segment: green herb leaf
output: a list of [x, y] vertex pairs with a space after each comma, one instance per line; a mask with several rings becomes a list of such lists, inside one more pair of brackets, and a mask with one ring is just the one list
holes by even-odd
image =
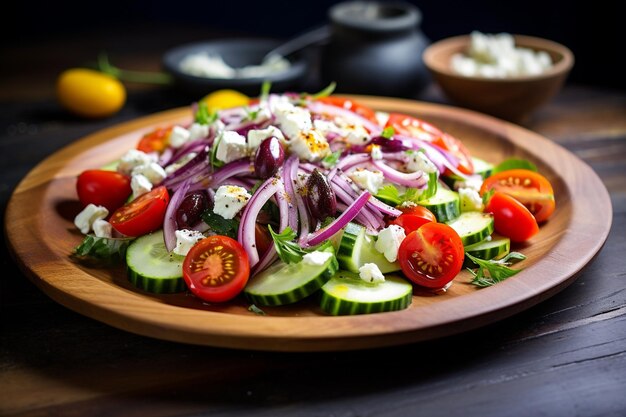
[[407, 188], [405, 192], [401, 194], [397, 188], [393, 184], [388, 184], [380, 188], [375, 197], [389, 204], [396, 206], [406, 202], [418, 203], [432, 197], [436, 193], [438, 185], [437, 173], [429, 173], [429, 180], [426, 188], [422, 189], [412, 188]]
[[465, 252], [465, 256], [479, 266], [475, 270], [467, 268], [473, 277], [472, 284], [481, 287], [487, 287], [493, 285], [519, 273], [521, 270], [514, 270], [508, 267], [512, 262], [526, 259], [525, 255], [517, 252], [511, 252], [505, 258], [498, 260], [484, 260], [473, 256]]
[[317, 99], [329, 96], [333, 93], [336, 87], [336, 83], [332, 81], [329, 85], [322, 90], [317, 93], [310, 95], [310, 99], [314, 100]]
[[217, 168], [221, 167], [224, 165], [223, 161], [218, 160], [216, 154], [217, 156], [217, 150], [220, 142], [222, 138], [222, 136], [220, 133], [215, 139], [211, 147], [209, 157], [209, 162], [213, 170]]
[[219, 235], [227, 236], [237, 240], [237, 236], [239, 227], [239, 221], [236, 219], [224, 219], [221, 215], [214, 213], [212, 209], [208, 209], [203, 212], [201, 216], [202, 220], [209, 226], [210, 230]]
[[255, 110], [251, 110], [247, 107], [244, 108], [244, 109], [246, 113], [246, 118], [245, 116], [244, 121], [255, 121], [258, 116], [260, 109]]
[[268, 225], [269, 230], [273, 240], [278, 255], [281, 260], [286, 263], [297, 263], [301, 261], [303, 256], [308, 252], [300, 247], [298, 243], [294, 241], [296, 237], [296, 233], [290, 227], [286, 227], [281, 233], [275, 233], [270, 225]]
[[395, 134], [395, 130], [394, 127], [390, 126], [384, 128], [381, 134], [381, 136], [387, 139], [391, 139], [394, 135]]
[[491, 188], [482, 196], [483, 205], [486, 207], [489, 203], [492, 197], [495, 192], [495, 189]]
[[271, 88], [272, 83], [268, 80], [265, 80], [262, 85], [261, 88], [261, 92], [259, 97], [260, 101], [260, 102], [264, 102], [268, 99]]
[[536, 165], [529, 161], [524, 159], [511, 158], [504, 161], [497, 165], [492, 171], [492, 175], [504, 171], [514, 169], [524, 169], [536, 172], [538, 171]]
[[198, 108], [195, 114], [194, 121], [199, 124], [204, 125], [208, 125], [212, 124], [216, 121], [218, 117], [217, 112], [209, 112], [208, 105], [203, 100], [198, 103]]
[[375, 197], [387, 203], [395, 206], [401, 204], [402, 200], [401, 200], [399, 191], [394, 185], [388, 184], [381, 187]]
[[253, 304], [248, 307], [248, 311], [249, 311], [257, 315], [265, 316], [267, 315], [263, 310], [256, 306], [256, 305]]
[[328, 155], [321, 160], [322, 164], [325, 168], [329, 169], [335, 166], [339, 160], [342, 153], [340, 150], [338, 150]]
[[429, 179], [426, 187], [421, 193], [418, 197], [418, 201], [426, 200], [432, 197], [436, 194], [438, 187], [438, 180], [437, 173], [429, 173]]
[[86, 262], [92, 264], [102, 264], [103, 266], [120, 262], [124, 260], [127, 248], [134, 238], [113, 238], [97, 237], [93, 235], [86, 235], [80, 245], [75, 248], [71, 256], [75, 259], [81, 262]]

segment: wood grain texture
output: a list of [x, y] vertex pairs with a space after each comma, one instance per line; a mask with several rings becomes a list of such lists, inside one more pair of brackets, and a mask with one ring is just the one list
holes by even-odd
[[164, 339], [198, 344], [249, 349], [292, 351], [339, 350], [395, 345], [430, 339], [463, 331], [496, 321], [526, 309], [564, 288], [601, 248], [609, 232], [612, 218], [610, 199], [602, 183], [590, 168], [570, 153], [547, 139], [519, 127], [468, 111], [430, 104], [378, 98], [361, 98], [365, 103], [380, 110], [404, 112], [417, 115], [431, 121], [464, 140], [476, 155], [493, 162], [512, 156], [532, 159], [553, 183], [557, 197], [557, 212], [529, 244], [516, 248], [529, 256], [520, 266], [526, 269], [514, 278], [490, 288], [478, 291], [466, 284], [468, 276], [461, 273], [451, 291], [440, 297], [417, 292], [409, 309], [400, 312], [354, 317], [325, 317], [311, 303], [268, 310], [269, 316], [259, 317], [248, 312], [246, 304], [240, 301], [224, 305], [204, 305], [188, 295], [157, 296], [143, 293], [129, 285], [121, 270], [96, 270], [73, 264], [66, 255], [81, 239], [70, 222], [77, 210], [74, 200], [74, 178], [81, 171], [117, 158], [133, 145], [142, 133], [157, 125], [188, 120], [188, 109], [179, 109], [137, 120], [94, 134], [56, 153], [34, 169], [17, 188], [7, 209], [5, 225], [8, 239], [22, 267], [36, 284], [58, 302], [86, 315], [125, 330]]

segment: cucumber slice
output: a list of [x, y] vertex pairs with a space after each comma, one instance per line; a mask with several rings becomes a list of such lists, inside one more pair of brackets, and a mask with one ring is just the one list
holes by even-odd
[[[465, 247], [465, 252], [480, 259], [488, 260], [501, 258], [507, 255], [510, 251], [510, 238], [494, 234], [492, 235], [490, 240], [485, 240]], [[466, 257], [465, 262], [466, 267], [472, 267], [476, 266], [472, 261], [467, 258]]]
[[412, 300], [412, 286], [406, 280], [394, 275], [385, 276], [385, 282], [377, 284], [365, 283], [357, 274], [346, 271], [339, 271], [322, 287], [321, 292], [320, 307], [327, 313], [333, 315], [348, 315], [374, 313], [402, 310], [408, 307]]
[[[335, 273], [338, 269], [338, 264], [334, 255], [322, 265], [311, 265], [304, 262], [287, 264], [280, 261], [274, 264], [249, 281], [244, 291], [244, 295], [253, 303], [260, 306], [274, 306], [294, 303], [312, 294], [324, 285]], [[331, 244], [326, 244], [319, 250], [335, 253]]]
[[126, 252], [126, 260], [128, 277], [132, 284], [139, 288], [152, 293], [173, 293], [185, 291], [186, 286], [182, 276], [182, 265], [185, 257], [174, 254], [170, 254], [167, 250], [164, 243], [162, 230], [140, 237], [131, 243]]
[[379, 252], [375, 248], [375, 242], [372, 236], [368, 236], [364, 227], [354, 223], [349, 223], [344, 229], [337, 254], [337, 259], [339, 263], [339, 268], [353, 272], [358, 273], [360, 267], [367, 263], [376, 263], [383, 274], [400, 270], [401, 268], [398, 262], [390, 262]]
[[431, 211], [436, 217], [438, 222], [447, 222], [457, 218], [460, 214], [460, 201], [458, 193], [444, 188], [440, 186], [437, 190], [436, 194], [430, 198], [419, 202], [418, 204], [423, 206]]
[[[474, 168], [474, 174], [480, 175], [484, 179], [491, 175], [495, 165], [476, 157], [472, 157], [472, 160]], [[456, 181], [464, 181], [464, 179], [454, 174], [448, 175], [441, 175], [441, 179], [451, 188], [455, 188], [454, 186]]]
[[456, 220], [446, 223], [451, 227], [459, 234], [464, 246], [470, 245], [474, 243], [481, 242], [493, 233], [494, 225], [493, 215], [487, 213], [477, 212], [464, 212]]

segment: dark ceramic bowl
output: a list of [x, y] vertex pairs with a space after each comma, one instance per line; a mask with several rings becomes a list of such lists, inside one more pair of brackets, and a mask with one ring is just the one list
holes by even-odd
[[163, 68], [174, 77], [176, 87], [183, 92], [200, 98], [210, 92], [221, 89], [233, 89], [251, 96], [257, 96], [260, 92], [262, 84], [265, 80], [272, 82], [272, 92], [279, 92], [298, 89], [307, 74], [309, 65], [308, 60], [304, 54], [295, 54], [288, 58], [291, 63], [291, 67], [284, 71], [278, 72], [267, 77], [225, 79], [221, 78], [211, 78], [189, 75], [180, 70], [179, 64], [187, 55], [203, 52], [220, 55], [227, 64], [235, 68], [259, 64], [267, 52], [279, 45], [280, 41], [265, 39], [223, 39], [182, 45], [166, 52], [163, 58]]

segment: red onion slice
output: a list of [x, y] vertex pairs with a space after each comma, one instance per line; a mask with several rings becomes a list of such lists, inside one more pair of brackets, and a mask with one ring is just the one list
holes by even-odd
[[167, 249], [170, 253], [175, 248], [176, 244], [176, 240], [175, 233], [177, 229], [176, 214], [189, 189], [190, 181], [187, 180], [175, 191], [171, 198], [166, 210], [163, 227], [164, 242]]
[[321, 243], [334, 235], [357, 216], [359, 212], [366, 204], [371, 195], [368, 191], [366, 191], [358, 197], [342, 214], [329, 225], [309, 235], [307, 245], [313, 246]]

